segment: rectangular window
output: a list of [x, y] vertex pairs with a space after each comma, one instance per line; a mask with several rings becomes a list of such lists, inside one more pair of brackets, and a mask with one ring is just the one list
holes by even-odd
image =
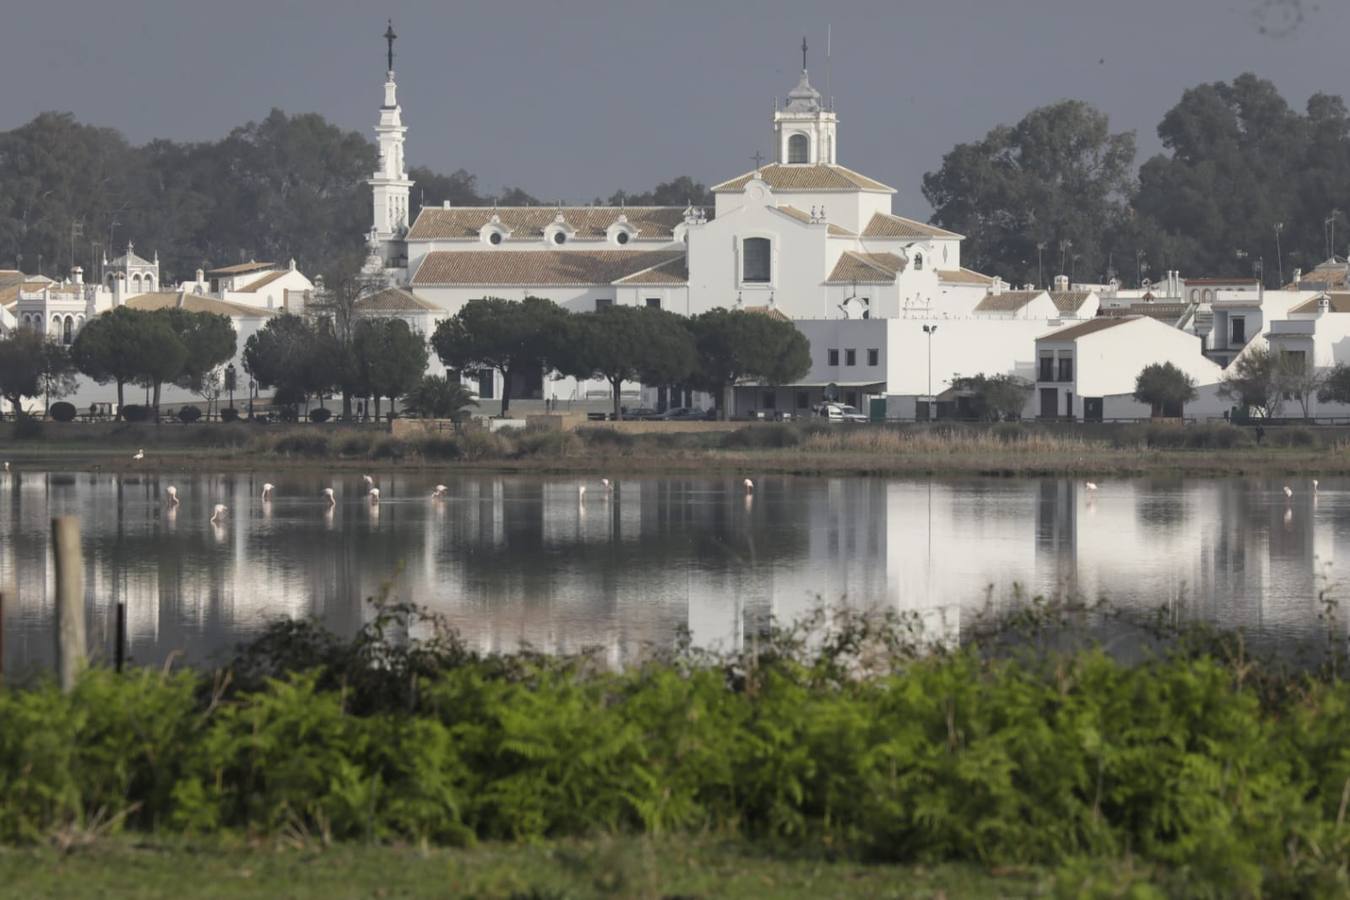
[[1065, 356], [1059, 358], [1058, 363], [1059, 381], [1064, 382], [1069, 382], [1073, 381], [1073, 357]]
[[879, 349], [868, 349], [867, 354], [867, 362], [868, 366], [875, 366], [879, 365]]
[[1039, 359], [1038, 380], [1045, 382], [1054, 381], [1054, 358], [1053, 353], [1042, 353]]
[[646, 306], [650, 308], [661, 309], [661, 298], [646, 298]]
[[856, 365], [856, 349], [847, 349], [845, 352], [845, 366], [852, 366]]
[[595, 301], [595, 306], [596, 312], [613, 306], [613, 298], [597, 298]]
[[494, 370], [489, 369], [481, 370], [477, 373], [478, 387], [478, 398], [486, 400], [494, 398]]
[[742, 243], [742, 261], [743, 269], [742, 278], [743, 282], [760, 283], [768, 283], [771, 279], [771, 246], [768, 238], [746, 238]]
[[839, 351], [836, 349], [829, 349], [827, 352], [827, 361], [829, 366], [839, 366]]
[[795, 395], [795, 400], [796, 408], [800, 410], [808, 409], [809, 405], [809, 396], [807, 391], [797, 391]]
[[764, 393], [762, 400], [762, 408], [769, 410], [772, 410], [776, 408], [776, 396], [775, 392], [770, 391]]
[[1231, 320], [1231, 343], [1234, 345], [1243, 345], [1246, 343], [1245, 336], [1245, 317], [1233, 317]]

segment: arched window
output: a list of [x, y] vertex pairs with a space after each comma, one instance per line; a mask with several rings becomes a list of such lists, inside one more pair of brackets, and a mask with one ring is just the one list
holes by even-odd
[[743, 268], [742, 281], [753, 283], [766, 283], [770, 281], [771, 262], [770, 257], [771, 248], [769, 239], [758, 237], [744, 239], [742, 264]]
[[131, 279], [131, 293], [141, 293], [141, 278], [139, 274], [134, 274]]
[[916, 252], [913, 259], [914, 263], [914, 268], [917, 272], [923, 270], [924, 260], [922, 253]]
[[807, 136], [799, 133], [790, 136], [788, 142], [788, 164], [805, 164], [809, 162], [809, 140]]
[[69, 346], [73, 340], [73, 335], [74, 321], [73, 317], [68, 315], [64, 319], [62, 326], [62, 344]]
[[1199, 300], [1200, 294], [1199, 289], [1191, 289], [1190, 294], [1190, 298], [1193, 303]]
[[1213, 296], [1213, 292], [1209, 289], [1205, 289], [1203, 293], [1203, 299], [1206, 301], [1211, 301]]

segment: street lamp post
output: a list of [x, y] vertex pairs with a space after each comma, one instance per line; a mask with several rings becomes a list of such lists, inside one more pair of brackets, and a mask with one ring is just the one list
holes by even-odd
[[929, 414], [930, 419], [935, 418], [933, 408], [934, 400], [932, 390], [932, 337], [939, 327], [935, 324], [931, 325], [923, 325], [923, 330], [927, 337], [927, 374]]

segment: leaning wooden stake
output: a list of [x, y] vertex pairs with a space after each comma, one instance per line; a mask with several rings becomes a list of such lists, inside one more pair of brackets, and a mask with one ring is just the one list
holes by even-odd
[[85, 602], [84, 582], [79, 521], [77, 517], [63, 516], [52, 519], [52, 530], [56, 577], [56, 664], [59, 683], [63, 693], [72, 690], [86, 660]]

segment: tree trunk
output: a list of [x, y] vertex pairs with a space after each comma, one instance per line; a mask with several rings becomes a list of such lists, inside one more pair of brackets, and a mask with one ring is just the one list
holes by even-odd
[[509, 369], [501, 369], [501, 374], [503, 375], [502, 402], [500, 416], [506, 419], [509, 408], [511, 385], [511, 374]]
[[381, 397], [378, 395], [374, 395], [374, 419], [377, 423], [381, 417]]
[[352, 399], [349, 389], [342, 392], [342, 414], [344, 419], [350, 420], [352, 413], [352, 407], [351, 403]]
[[117, 389], [118, 417], [122, 417], [122, 409], [124, 405], [124, 381], [118, 378], [117, 383]]
[[718, 409], [718, 419], [722, 421], [728, 421], [730, 418], [730, 407], [734, 389], [733, 385], [728, 385], [721, 388], [717, 399]]
[[615, 421], [621, 421], [622, 417], [620, 389], [622, 378], [609, 378], [612, 390], [613, 413]]
[[155, 423], [160, 425], [160, 402], [161, 384], [157, 379], [153, 385], [153, 398], [152, 405], [154, 412]]

